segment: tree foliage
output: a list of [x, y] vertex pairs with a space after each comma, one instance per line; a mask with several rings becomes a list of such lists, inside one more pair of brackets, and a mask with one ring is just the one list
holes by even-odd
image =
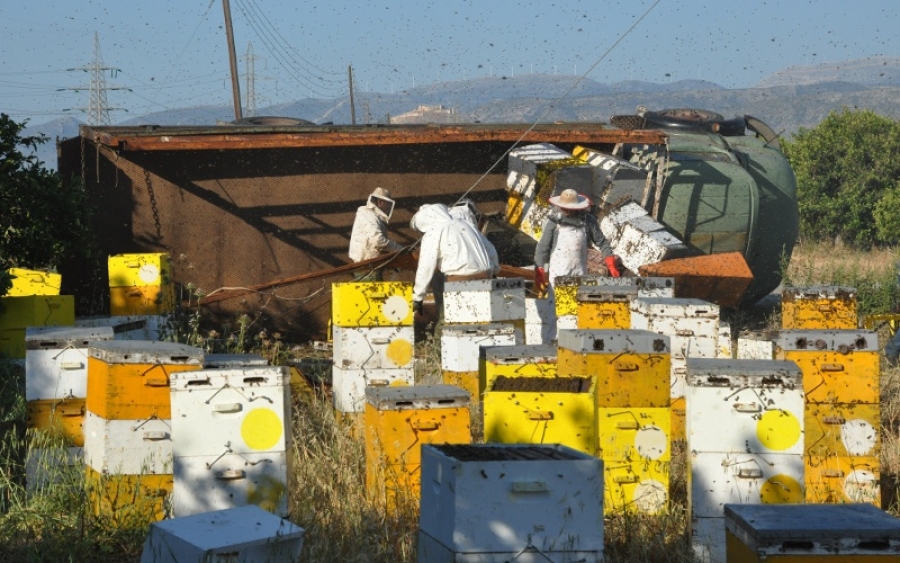
[[0, 113], [0, 273], [0, 296], [9, 290], [9, 279], [5, 275], [9, 267], [40, 269], [56, 269], [63, 260], [89, 256], [93, 247], [86, 196], [81, 186], [76, 183], [64, 187], [57, 172], [46, 169], [43, 164], [32, 152], [38, 145], [47, 141], [47, 137], [21, 136], [26, 124], [13, 121], [8, 115]]
[[792, 141], [785, 143], [784, 148], [796, 175], [802, 236], [814, 240], [835, 240], [838, 236], [845, 242], [858, 246], [868, 246], [874, 243], [900, 243], [900, 230], [895, 226], [897, 205], [889, 206], [888, 198], [896, 202], [900, 197], [900, 123], [893, 119], [879, 115], [869, 110], [853, 111], [846, 109], [830, 113], [817, 127], [810, 129], [801, 128]]

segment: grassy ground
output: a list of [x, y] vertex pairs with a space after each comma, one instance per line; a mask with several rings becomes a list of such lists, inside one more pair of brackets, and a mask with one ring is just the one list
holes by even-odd
[[[290, 519], [306, 529], [302, 561], [415, 561], [415, 540], [418, 522], [417, 505], [415, 498], [397, 498], [397, 510], [387, 511], [384, 498], [371, 498], [365, 491], [365, 452], [359, 429], [350, 419], [337, 420], [325, 396], [319, 393], [294, 401]], [[58, 483], [26, 496], [22, 480], [26, 438], [21, 432], [24, 420], [23, 377], [21, 369], [0, 363], [0, 552], [2, 561], [139, 561], [146, 530], [145, 526], [119, 526], [88, 511], [80, 467], [54, 470]], [[860, 314], [888, 311], [897, 297], [894, 263], [899, 256], [892, 251], [854, 252], [823, 246], [799, 247], [787, 272], [788, 283], [796, 285], [828, 284], [851, 285], [860, 289]], [[672, 505], [663, 516], [616, 516], [605, 521], [606, 560], [611, 562], [692, 561], [690, 542], [686, 534], [684, 448], [674, 451], [671, 479]], [[276, 338], [253, 330], [252, 319], [241, 319], [232, 330], [201, 331], [197, 316], [186, 315], [175, 333], [179, 340], [220, 352], [252, 350], [279, 361], [291, 354], [326, 356], [320, 351], [291, 350]], [[900, 474], [900, 369], [885, 369], [882, 379], [882, 417], [884, 430], [882, 451], [884, 508], [900, 515], [897, 481]], [[436, 383], [440, 377], [439, 341], [429, 340], [417, 346], [417, 382]], [[768, 307], [730, 316], [734, 330], [776, 328], [779, 321], [777, 308]], [[53, 438], [28, 436], [35, 445], [51, 448], [62, 444]], [[474, 435], [481, 435], [477, 416], [473, 416]]]

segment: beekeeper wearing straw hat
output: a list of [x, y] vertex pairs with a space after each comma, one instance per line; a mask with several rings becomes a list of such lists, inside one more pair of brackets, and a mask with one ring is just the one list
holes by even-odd
[[549, 202], [553, 207], [543, 226], [542, 234], [535, 251], [535, 287], [540, 292], [549, 285], [552, 291], [557, 276], [581, 275], [586, 274], [588, 245], [592, 245], [605, 256], [612, 256], [612, 250], [600, 229], [596, 217], [588, 211], [591, 204], [587, 197], [581, 195], [571, 189], [566, 189], [558, 195], [549, 198]]

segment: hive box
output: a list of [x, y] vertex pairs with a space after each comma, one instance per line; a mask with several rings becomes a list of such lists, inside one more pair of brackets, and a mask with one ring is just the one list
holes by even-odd
[[346, 327], [397, 326], [413, 326], [412, 296], [413, 284], [405, 282], [348, 282], [332, 284], [332, 325]]
[[441, 329], [441, 366], [443, 371], [466, 372], [478, 372], [479, 368], [480, 348], [492, 346], [510, 346], [522, 344], [520, 336], [512, 324], [498, 323], [476, 325], [452, 324], [443, 325]]
[[525, 287], [524, 280], [520, 278], [497, 278], [481, 280], [446, 282], [444, 290], [444, 321], [449, 324], [460, 323], [489, 323], [498, 321], [517, 320], [525, 319]]
[[26, 401], [45, 399], [59, 399], [68, 397], [85, 398], [87, 393], [87, 359], [89, 343], [93, 341], [111, 340], [115, 337], [111, 327], [28, 327], [25, 334], [26, 355], [25, 359], [26, 371]]
[[56, 273], [45, 271], [24, 269], [20, 268], [9, 268], [9, 274], [13, 275], [12, 284], [6, 294], [10, 296], [51, 295], [59, 295], [61, 284], [61, 275]]
[[343, 369], [383, 369], [411, 367], [414, 355], [414, 326], [347, 327], [333, 326], [333, 358], [335, 364]]
[[856, 288], [832, 286], [815, 286], [803, 288], [789, 287], [782, 290], [782, 327], [787, 330], [804, 329], [854, 329], [858, 328], [857, 303], [857, 293]]
[[107, 326], [113, 329], [115, 340], [135, 340], [154, 341], [161, 340], [167, 329], [167, 315], [119, 315], [117, 316], [105, 316], [83, 317], [75, 319], [75, 327], [100, 327]]

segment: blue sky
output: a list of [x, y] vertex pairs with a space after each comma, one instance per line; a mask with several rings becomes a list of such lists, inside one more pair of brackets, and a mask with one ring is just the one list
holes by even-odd
[[[900, 7], [895, 0], [709, 0], [644, 0], [585, 2], [554, 0], [422, 0], [305, 2], [297, 0], [230, 0], [237, 52], [242, 58], [253, 45], [257, 107], [308, 97], [335, 98], [347, 95], [347, 65], [354, 67], [356, 87], [365, 91], [392, 92], [426, 84], [486, 76], [536, 73], [583, 74], [602, 83], [633, 79], [660, 83], [684, 79], [706, 79], [730, 88], [749, 87], [783, 67], [877, 56], [900, 57]], [[91, 65], [96, 31], [105, 65], [119, 70], [106, 73], [107, 86], [130, 89], [107, 92], [109, 107], [129, 110], [111, 112], [113, 122], [171, 108], [232, 104], [222, 0], [6, 0], [0, 7], [0, 16], [7, 26], [0, 42], [0, 110], [17, 119], [29, 118], [36, 125], [67, 114], [83, 120], [88, 101], [88, 87], [91, 74], [75, 69]]]

